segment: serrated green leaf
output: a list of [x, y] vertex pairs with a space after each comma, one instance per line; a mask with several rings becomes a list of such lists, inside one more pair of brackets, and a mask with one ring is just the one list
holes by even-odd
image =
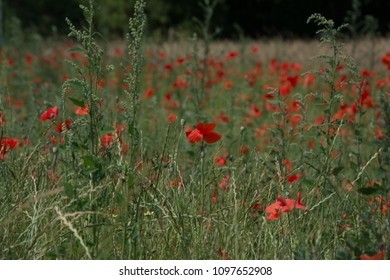
[[71, 97], [69, 97], [69, 99], [74, 105], [84, 108], [85, 106], [85, 102], [84, 104], [83, 100], [79, 100]]

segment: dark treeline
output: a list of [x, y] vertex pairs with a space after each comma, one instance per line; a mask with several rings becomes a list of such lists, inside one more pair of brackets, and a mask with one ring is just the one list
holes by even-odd
[[[236, 39], [240, 36], [255, 38], [266, 36], [301, 37], [310, 37], [314, 35], [315, 26], [306, 24], [306, 19], [313, 13], [318, 12], [340, 24], [344, 21], [347, 15], [354, 18], [354, 31], [369, 32], [364, 29], [375, 30], [381, 35], [386, 35], [390, 29], [389, 17], [390, 1], [386, 0], [246, 0], [220, 0], [213, 13], [212, 28], [221, 27], [220, 38], [229, 38]], [[81, 24], [82, 16], [79, 6], [80, 2], [85, 4], [88, 0], [68, 0], [64, 1], [46, 0], [3, 0], [5, 24], [6, 31], [10, 29], [11, 18], [19, 18], [24, 30], [33, 30], [43, 35], [53, 35], [53, 30], [57, 30], [59, 34], [66, 34], [67, 30], [64, 18], [68, 17], [76, 24]], [[177, 36], [188, 36], [197, 30], [193, 17], [203, 20], [204, 14], [199, 2], [205, 0], [147, 0], [148, 28], [149, 35], [164, 38], [173, 34]], [[98, 8], [97, 17], [97, 27], [105, 34], [116, 34], [120, 36], [126, 31], [128, 17], [132, 14], [132, 10], [135, 0], [95, 0]]]

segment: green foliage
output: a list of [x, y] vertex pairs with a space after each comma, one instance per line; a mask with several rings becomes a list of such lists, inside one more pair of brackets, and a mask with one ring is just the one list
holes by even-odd
[[69, 19], [66, 19], [70, 30], [69, 36], [75, 38], [80, 45], [80, 47], [69, 51], [71, 53], [78, 52], [83, 55], [88, 59], [88, 64], [86, 68], [74, 62], [69, 60], [70, 65], [75, 69], [78, 74], [77, 77], [69, 79], [63, 84], [63, 110], [65, 113], [65, 99], [66, 93], [69, 89], [73, 89], [78, 94], [70, 99], [74, 104], [79, 99], [79, 105], [83, 104], [88, 106], [88, 110], [89, 118], [88, 122], [89, 130], [88, 138], [90, 141], [90, 153], [95, 157], [98, 152], [98, 135], [99, 137], [98, 129], [102, 126], [101, 121], [103, 116], [101, 110], [96, 104], [100, 104], [103, 100], [97, 95], [98, 82], [100, 81], [105, 70], [102, 65], [103, 49], [99, 46], [94, 38], [98, 33], [93, 30], [94, 20], [94, 5], [92, 0], [91, 0], [88, 7], [81, 5], [80, 6], [84, 14], [86, 22], [89, 25], [83, 30], [79, 30], [73, 25]]
[[[336, 86], [337, 74], [337, 68], [344, 62], [350, 72], [348, 84], [353, 85], [358, 89], [358, 97], [354, 102], [356, 109], [356, 118], [354, 130], [356, 137], [351, 148], [351, 153], [350, 157], [351, 163], [349, 166], [341, 166], [333, 169], [333, 174], [336, 178], [341, 171], [346, 172], [354, 172], [357, 174], [351, 185], [356, 186], [360, 182], [364, 182], [363, 177], [370, 178], [365, 168], [374, 160], [384, 152], [381, 147], [371, 158], [367, 159], [363, 152], [362, 147], [368, 144], [362, 137], [362, 121], [366, 112], [363, 108], [363, 92], [367, 93], [365, 87], [367, 82], [359, 76], [355, 61], [342, 53], [343, 45], [337, 41], [340, 36], [340, 31], [350, 25], [344, 24], [336, 28], [333, 21], [329, 20], [318, 14], [315, 14], [309, 17], [308, 22], [313, 21], [321, 28], [316, 32], [320, 35], [320, 43], [330, 45], [331, 54], [321, 55], [317, 58], [324, 59], [328, 66], [323, 73], [325, 77], [325, 82], [329, 85], [328, 96], [324, 95], [321, 98], [324, 103], [325, 111], [327, 120], [325, 124], [327, 128], [324, 135], [327, 140], [327, 147], [324, 151], [325, 161], [322, 174], [317, 181], [318, 183], [323, 175], [323, 186], [329, 185], [333, 187], [339, 198], [342, 199], [338, 193], [337, 189], [330, 179], [330, 167], [332, 164], [331, 155], [332, 151], [340, 140], [339, 136], [340, 130], [344, 125], [343, 121], [346, 115], [342, 116], [339, 124], [334, 119], [334, 115], [340, 105], [344, 103], [344, 94], [341, 93], [340, 86]], [[335, 258], [352, 258], [369, 251], [372, 255], [374, 252], [369, 249], [375, 247], [376, 252], [383, 241], [380, 233], [381, 229], [376, 223], [360, 223], [361, 220], [367, 220], [366, 212], [362, 211], [356, 214], [355, 218], [360, 227], [359, 233], [346, 234], [345, 242], [349, 249], [345, 251], [338, 251]], [[388, 188], [379, 183], [369, 187], [359, 187], [355, 191], [365, 197], [370, 196], [376, 197], [382, 199], [388, 195]], [[358, 17], [359, 1], [354, 1], [354, 10], [350, 15], [352, 24], [356, 24], [356, 18]], [[351, 30], [356, 32], [356, 26], [353, 26]], [[376, 237], [373, 242], [371, 235]], [[366, 162], [364, 165], [363, 161], [363, 157]]]
[[[211, 21], [216, 7], [220, 1], [214, 1], [204, 0], [204, 2], [200, 2], [200, 6], [203, 11], [204, 16], [203, 20], [196, 18], [194, 20], [198, 26], [199, 32], [201, 34], [202, 44], [202, 53], [199, 49], [198, 35], [195, 32], [192, 38], [192, 52], [194, 59], [191, 68], [193, 74], [191, 78], [191, 83], [192, 87], [191, 91], [194, 97], [193, 99], [195, 108], [196, 116], [198, 119], [201, 117], [202, 105], [206, 100], [206, 93], [207, 89], [206, 84], [206, 80], [208, 73], [209, 63], [210, 43], [215, 39], [219, 32], [219, 28], [214, 31], [211, 31]], [[196, 73], [199, 73], [203, 73], [198, 80]]]
[[128, 124], [132, 128], [133, 132], [137, 130], [137, 118], [140, 99], [140, 76], [143, 65], [143, 56], [141, 47], [146, 21], [146, 16], [144, 10], [146, 5], [146, 1], [140, 0], [142, 1], [136, 1], [134, 11], [134, 16], [129, 21], [129, 32], [126, 38], [128, 51], [129, 61], [131, 67], [131, 71], [125, 69], [123, 65], [122, 66], [126, 74], [125, 82], [128, 84], [129, 90], [125, 90], [125, 91], [129, 98], [130, 107], [127, 112]]

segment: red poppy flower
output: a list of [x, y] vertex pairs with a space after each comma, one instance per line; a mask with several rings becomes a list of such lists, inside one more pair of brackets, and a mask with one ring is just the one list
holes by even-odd
[[124, 53], [122, 49], [118, 48], [115, 48], [115, 56], [118, 57], [123, 57]]
[[263, 205], [259, 202], [255, 202], [249, 209], [249, 212], [250, 210], [252, 216], [254, 217], [258, 217], [261, 211], [262, 212], [264, 209]]
[[287, 201], [286, 201], [280, 196], [278, 196], [277, 199], [278, 201], [266, 207], [265, 211], [269, 214], [267, 218], [267, 220], [274, 220], [278, 218], [279, 217], [279, 213], [284, 212], [288, 212], [293, 209], [294, 205], [294, 201], [290, 199]]
[[178, 187], [183, 188], [183, 185], [180, 178], [178, 178], [176, 179], [171, 181], [167, 183], [167, 187]]
[[[56, 127], [56, 131], [60, 133], [64, 132], [63, 131], [63, 126], [64, 122], [63, 121], [59, 123], [58, 123]], [[72, 123], [72, 121], [68, 119], [66, 119], [65, 122], [65, 126], [67, 130], [70, 130], [70, 127]]]
[[0, 139], [0, 159], [4, 159], [6, 155], [7, 152], [13, 150], [16, 146], [19, 140], [6, 137], [4, 137]]
[[167, 64], [164, 66], [165, 70], [172, 71], [173, 70], [173, 66], [171, 64]]
[[251, 116], [255, 117], [259, 117], [261, 116], [261, 112], [258, 108], [256, 104], [257, 103], [253, 103], [249, 110], [251, 115]]
[[173, 84], [173, 87], [176, 88], [185, 88], [187, 86], [187, 82], [183, 77], [179, 75], [176, 80]]
[[309, 74], [305, 74], [303, 78], [303, 86], [307, 88], [313, 85], [315, 80], [315, 76], [313, 74], [307, 73]]
[[283, 197], [279, 196], [278, 195], [277, 199], [279, 203], [280, 207], [281, 208], [279, 208], [281, 212], [288, 212], [294, 209], [295, 204], [295, 200], [291, 199], [284, 199]]
[[269, 213], [266, 219], [267, 220], [277, 220], [279, 217], [279, 212], [277, 209], [276, 211], [270, 212]]
[[381, 249], [379, 252], [372, 256], [366, 255], [368, 254], [363, 254], [360, 256], [360, 260], [383, 260], [385, 255], [385, 250]]
[[284, 85], [282, 86], [281, 86], [279, 90], [282, 97], [283, 96], [287, 96], [291, 91], [291, 87], [288, 85]]
[[146, 99], [147, 99], [151, 98], [154, 93], [156, 90], [153, 88], [149, 88], [145, 93], [144, 95]]
[[219, 187], [220, 189], [225, 191], [228, 190], [229, 186], [230, 179], [230, 175], [226, 175], [219, 184]]
[[298, 82], [299, 78], [299, 76], [297, 75], [292, 75], [294, 76], [289, 76], [287, 77], [287, 81], [290, 83], [291, 87], [295, 88]]
[[159, 54], [159, 58], [160, 60], [164, 60], [166, 58], [166, 54], [165, 53], [161, 51]]
[[172, 124], [174, 123], [177, 118], [177, 117], [174, 113], [170, 113], [168, 116], [169, 123]]
[[288, 182], [290, 183], [294, 183], [294, 182], [298, 181], [301, 176], [299, 173], [298, 174], [289, 176], [288, 178]]
[[89, 106], [86, 104], [83, 108], [79, 107], [76, 109], [75, 113], [79, 115], [88, 115], [89, 113]]
[[122, 125], [118, 123], [116, 123], [115, 128], [115, 133], [118, 135], [125, 131], [127, 126], [124, 124]]
[[101, 88], [102, 88], [106, 85], [106, 81], [104, 79], [100, 80], [100, 82], [98, 83], [98, 87]]
[[283, 197], [279, 196], [277, 198], [277, 202], [274, 203], [268, 206], [265, 210], [268, 215], [266, 219], [269, 220], [274, 220], [278, 219], [281, 213], [288, 212], [292, 211], [294, 208], [299, 209], [301, 209], [305, 211], [309, 209], [302, 203], [301, 198], [301, 192], [299, 191], [297, 195], [297, 199], [296, 201], [292, 199], [284, 199]]
[[228, 53], [225, 58], [227, 59], [231, 59], [235, 58], [239, 56], [239, 53], [237, 52], [232, 51]]
[[232, 80], [230, 79], [228, 79], [224, 81], [224, 87], [227, 91], [228, 90], [232, 89], [234, 84]]
[[31, 64], [33, 60], [33, 56], [31, 54], [27, 54], [25, 58], [26, 63], [27, 65], [31, 65]]
[[218, 192], [217, 189], [214, 189], [212, 193], [212, 201], [214, 204], [217, 203], [217, 196]]
[[291, 115], [290, 122], [292, 127], [297, 127], [298, 124], [302, 121], [303, 117], [300, 115], [293, 115], [292, 117]]
[[314, 124], [318, 126], [324, 123], [325, 121], [325, 117], [321, 115], [322, 116], [317, 117], [314, 122]]
[[[376, 126], [376, 128], [375, 132], [378, 140], [381, 141], [383, 140], [383, 134], [381, 128], [378, 126]], [[0, 120], [0, 125], [1, 123], [1, 118]]]
[[213, 120], [216, 122], [222, 122], [226, 123], [230, 122], [230, 118], [223, 112], [219, 113]]
[[186, 59], [182, 57], [178, 57], [180, 58], [177, 58], [176, 63], [176, 65], [181, 65], [185, 60]]
[[390, 52], [387, 53], [381, 58], [381, 62], [387, 66], [388, 70], [390, 70]]
[[259, 52], [260, 48], [260, 47], [256, 45], [257, 46], [253, 46], [251, 49], [251, 52], [254, 54]]
[[211, 131], [216, 127], [216, 124], [207, 124], [201, 123], [199, 122], [196, 127], [196, 129], [192, 130], [186, 132], [186, 135], [191, 144], [202, 141], [203, 140], [210, 144], [214, 143], [218, 141], [222, 138], [222, 135], [216, 132]]
[[221, 256], [224, 260], [228, 260], [229, 259], [229, 255], [228, 252], [227, 252], [224, 250], [217, 247], [216, 248], [215, 246], [214, 251]]
[[52, 107], [54, 108], [49, 108], [44, 112], [42, 113], [40, 117], [40, 121], [43, 122], [47, 120], [52, 120], [56, 117], [58, 116], [58, 111], [59, 113], [58, 107]]
[[221, 166], [225, 166], [227, 163], [227, 159], [226, 161], [227, 155], [220, 157], [216, 157], [215, 159], [216, 165]]
[[114, 134], [111, 133], [103, 135], [101, 139], [101, 143], [103, 147], [107, 147], [112, 143], [115, 141], [115, 137]]

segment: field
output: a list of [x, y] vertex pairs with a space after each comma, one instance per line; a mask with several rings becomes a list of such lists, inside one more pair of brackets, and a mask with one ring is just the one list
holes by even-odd
[[390, 234], [390, 52], [388, 39], [368, 38], [340, 43], [337, 36], [310, 41], [246, 40], [231, 42], [194, 39], [187, 42], [169, 42], [158, 44], [142, 39], [142, 17], [135, 17], [129, 40], [110, 42], [96, 39], [90, 27], [82, 31], [71, 25], [72, 37], [31, 41], [27, 44], [15, 37], [0, 53], [0, 259], [339, 259], [390, 259]]

